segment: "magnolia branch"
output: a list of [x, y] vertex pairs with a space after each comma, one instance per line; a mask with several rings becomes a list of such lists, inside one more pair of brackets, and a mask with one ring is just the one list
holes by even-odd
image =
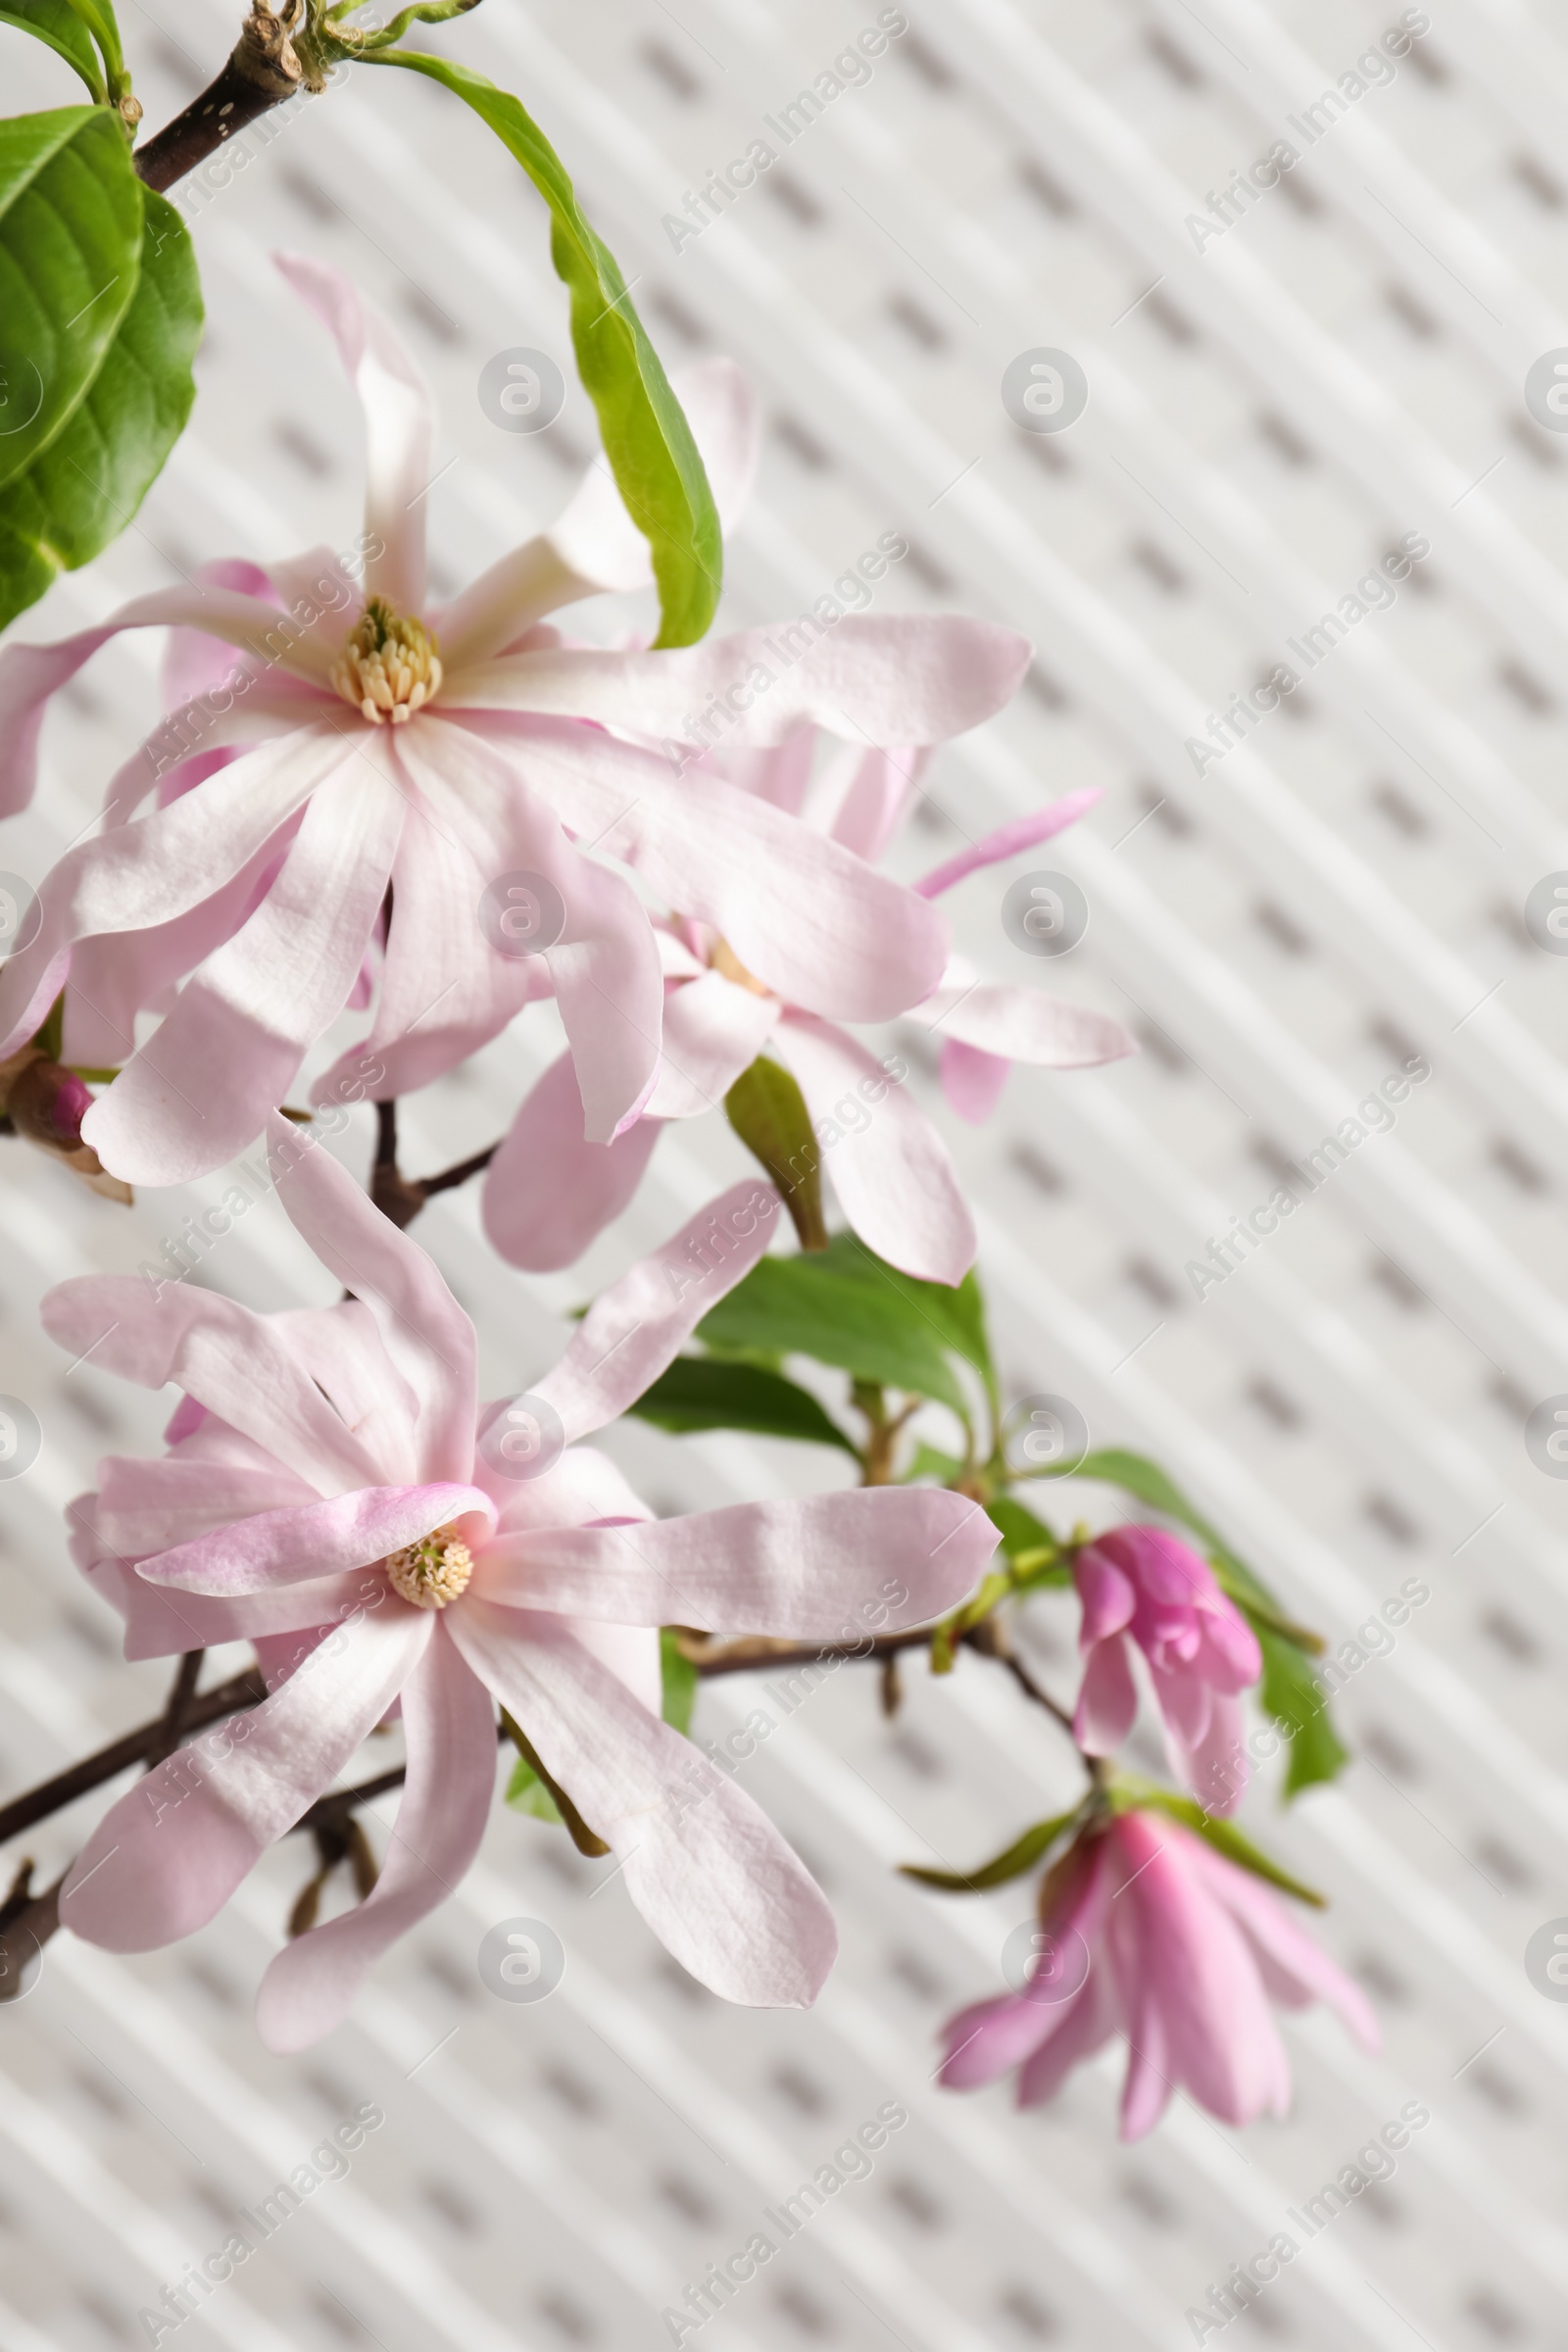
[[261, 116], [313, 85], [292, 39], [305, 15], [304, 0], [286, 0], [282, 14], [274, 14], [265, 0], [255, 0], [235, 47], [220, 74], [183, 111], [133, 154], [134, 169], [147, 186], [166, 191]]

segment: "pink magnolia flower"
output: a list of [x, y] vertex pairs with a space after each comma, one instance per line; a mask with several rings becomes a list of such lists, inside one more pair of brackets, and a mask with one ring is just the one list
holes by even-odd
[[715, 1992], [748, 2004], [803, 2005], [814, 1998], [835, 1952], [834, 1926], [820, 1891], [752, 1798], [660, 1718], [660, 1624], [824, 1641], [843, 1638], [867, 1593], [886, 1624], [921, 1623], [968, 1592], [997, 1540], [986, 1514], [958, 1496], [930, 1490], [866, 1490], [655, 1521], [608, 1457], [575, 1443], [620, 1413], [672, 1357], [702, 1312], [758, 1259], [777, 1219], [778, 1196], [753, 1181], [733, 1188], [599, 1299], [530, 1401], [537, 1426], [556, 1416], [566, 1450], [531, 1481], [503, 1474], [475, 1444], [505, 1405], [475, 1419], [475, 1333], [424, 1252], [378, 1214], [328, 1153], [273, 1119], [271, 1147], [286, 1213], [351, 1299], [324, 1310], [263, 1316], [200, 1289], [105, 1276], [67, 1281], [44, 1299], [44, 1324], [61, 1344], [149, 1388], [172, 1381], [185, 1392], [163, 1460], [107, 1459], [97, 1494], [76, 1505], [78, 1563], [124, 1615], [127, 1656], [161, 1655], [244, 1638], [285, 1678], [259, 1708], [176, 1751], [110, 1810], [68, 1879], [63, 1923], [109, 1949], [145, 1950], [192, 1933], [213, 1917], [257, 1860], [343, 1772], [368, 1733], [401, 1701], [409, 1772], [395, 1831], [375, 1891], [355, 1910], [304, 1935], [273, 1958], [260, 1989], [259, 2028], [272, 2049], [302, 2048], [340, 2021], [366, 1969], [463, 1877], [478, 1846], [495, 1783], [498, 1698], [595, 1832], [616, 1852], [629, 1895], [669, 1950]]
[[1130, 1658], [1135, 1646], [1147, 1659], [1174, 1768], [1211, 1813], [1232, 1813], [1246, 1788], [1249, 1768], [1239, 1692], [1258, 1680], [1263, 1664], [1256, 1635], [1218, 1586], [1209, 1565], [1175, 1536], [1155, 1526], [1126, 1526], [1102, 1535], [1077, 1554], [1073, 1576], [1083, 1610], [1080, 1641], [1087, 1661], [1074, 1718], [1075, 1737], [1086, 1753], [1112, 1754], [1131, 1731], [1138, 1704]]
[[[946, 925], [930, 906], [784, 813], [659, 752], [702, 742], [722, 712], [732, 742], [766, 748], [817, 723], [861, 743], [933, 743], [989, 716], [1016, 687], [1028, 648], [1014, 633], [971, 619], [814, 618], [661, 652], [565, 647], [542, 616], [589, 594], [651, 580], [647, 547], [599, 466], [552, 531], [507, 555], [444, 610], [426, 603], [423, 496], [431, 483], [432, 414], [421, 377], [386, 323], [325, 265], [284, 257], [283, 272], [332, 332], [365, 410], [368, 454], [363, 590], [330, 550], [149, 595], [58, 646], [13, 646], [0, 659], [0, 814], [26, 805], [45, 703], [119, 629], [170, 624], [179, 633], [172, 673], [179, 704], [113, 782], [102, 834], [69, 850], [41, 886], [37, 936], [0, 973], [0, 1058], [32, 1034], [70, 975], [71, 1060], [126, 1064], [85, 1117], [83, 1135], [115, 1175], [172, 1184], [217, 1167], [250, 1142], [355, 988], [391, 889], [391, 914], [368, 1056], [391, 1094], [422, 1085], [495, 1036], [531, 997], [554, 990], [572, 1049], [588, 1137], [606, 1143], [642, 1106], [657, 1076], [663, 987], [654, 931], [623, 867], [728, 940], [749, 969], [807, 1009], [880, 1020], [924, 998], [942, 973]], [[704, 372], [690, 394], [720, 508], [733, 509], [754, 455], [749, 406], [733, 369]], [[523, 875], [550, 915], [538, 955], [507, 954], [484, 933], [480, 902]], [[169, 804], [138, 815], [171, 743], [190, 753]], [[135, 1049], [137, 1009], [168, 1004], [157, 1033]]]
[[[946, 1145], [899, 1080], [840, 1026], [750, 972], [714, 928], [690, 920], [669, 922], [660, 934], [666, 989], [660, 1073], [643, 1112], [605, 1149], [589, 1145], [567, 1056], [551, 1066], [526, 1098], [487, 1175], [483, 1198], [484, 1230], [502, 1256], [532, 1271], [565, 1267], [632, 1198], [663, 1126], [711, 1109], [760, 1052], [788, 1066], [801, 1088], [821, 1159], [848, 1222], [872, 1250], [912, 1276], [956, 1285], [976, 1256], [976, 1232]], [[1098, 1065], [1136, 1050], [1126, 1031], [1109, 1017], [1027, 989], [988, 982], [962, 957], [950, 956], [937, 987], [906, 1014], [941, 1037], [941, 1074], [950, 1102], [972, 1121], [988, 1116], [1013, 1059], [1057, 1069]], [[917, 749], [847, 751], [813, 781], [814, 733], [805, 728], [777, 751], [702, 760], [763, 804], [798, 816], [822, 838], [872, 861], [881, 856], [910, 799], [923, 757]], [[1100, 797], [1088, 789], [999, 829], [913, 886], [929, 900], [973, 872], [1049, 839]], [[857, 1018], [850, 1004], [837, 998], [830, 1008], [839, 1020]]]
[[1218, 2119], [1239, 2126], [1289, 2109], [1290, 2064], [1269, 2004], [1291, 2009], [1327, 2002], [1369, 2052], [1380, 2046], [1376, 2020], [1362, 1991], [1312, 1941], [1270, 1889], [1177, 1823], [1151, 1812], [1132, 1811], [1086, 1835], [1053, 1873], [1042, 1914], [1047, 1960], [1023, 1990], [968, 2007], [943, 2029], [948, 2052], [939, 2078], [950, 2088], [975, 2088], [1018, 2067], [1017, 2102], [1028, 2107], [1052, 2097], [1071, 2070], [1119, 2033], [1129, 2043], [1119, 2130], [1124, 2140], [1141, 2138], [1156, 2125], [1173, 2091], [1182, 2087]]

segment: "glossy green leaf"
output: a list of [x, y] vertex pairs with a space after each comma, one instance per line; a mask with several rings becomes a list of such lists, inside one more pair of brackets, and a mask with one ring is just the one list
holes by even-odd
[[763, 1258], [699, 1326], [698, 1336], [716, 1351], [772, 1356], [799, 1353], [847, 1371], [857, 1380], [881, 1384], [947, 1403], [961, 1414], [967, 1408], [950, 1357], [956, 1347], [950, 1323], [930, 1312], [921, 1295], [931, 1287], [897, 1276], [850, 1234], [835, 1236], [826, 1252]]
[[1249, 1871], [1299, 1900], [1320, 1909], [1326, 1907], [1326, 1898], [1283, 1870], [1231, 1822], [1209, 1814], [1190, 1798], [1152, 1783], [1136, 1780], [1118, 1784], [1112, 1790], [1112, 1801], [1119, 1810], [1157, 1810], [1188, 1827], [1230, 1862]]
[[942, 1891], [963, 1893], [989, 1890], [1024, 1874], [1038, 1863], [1060, 1835], [1077, 1820], [1081, 1808], [1074, 1809], [1037, 1823], [1001, 1853], [969, 1875], [912, 1865], [900, 1865], [901, 1874]]
[[55, 50], [79, 75], [94, 100], [100, 104], [105, 100], [106, 91], [97, 52], [81, 20], [67, 0], [0, 0], [0, 24], [24, 30]]
[[824, 1250], [828, 1238], [823, 1214], [820, 1175], [821, 1152], [800, 1086], [791, 1072], [767, 1055], [759, 1055], [731, 1086], [724, 1099], [725, 1112], [735, 1133], [760, 1161], [783, 1197], [804, 1250]]
[[679, 1357], [629, 1409], [634, 1414], [673, 1433], [728, 1429], [836, 1446], [858, 1456], [857, 1447], [808, 1392], [781, 1375], [751, 1364], [714, 1358]]
[[619, 267], [582, 213], [565, 167], [518, 100], [471, 70], [443, 57], [388, 49], [366, 61], [424, 74], [461, 97], [500, 137], [551, 208], [553, 266], [569, 290], [572, 333], [579, 374], [598, 414], [607, 459], [628, 512], [648, 541], [661, 601], [660, 648], [682, 646], [700, 640], [712, 618], [722, 581], [721, 532], [707, 476], [689, 426], [628, 295]]
[[664, 1721], [684, 1736], [688, 1735], [700, 1678], [696, 1666], [682, 1651], [674, 1628], [661, 1628], [662, 1712]]
[[1337, 1733], [1324, 1691], [1317, 1687], [1317, 1662], [1294, 1642], [1259, 1624], [1253, 1624], [1263, 1655], [1263, 1674], [1259, 1690], [1260, 1704], [1286, 1731], [1291, 1750], [1283, 1789], [1287, 1798], [1313, 1784], [1333, 1781], [1350, 1759]]
[[[1057, 1541], [1052, 1529], [1024, 1505], [1009, 1497], [995, 1497], [987, 1506], [989, 1515], [1001, 1534], [1003, 1554], [1012, 1563], [1024, 1557], [1034, 1563], [1036, 1555], [1043, 1552], [1054, 1557], [1057, 1550]], [[1070, 1572], [1065, 1563], [1060, 1563], [1054, 1581], [1069, 1582]], [[1036, 1577], [1045, 1565], [1042, 1560], [1035, 1570]]]
[[132, 169], [127, 141], [116, 117], [105, 109], [80, 107], [0, 121], [0, 485], [14, 479], [63, 428], [81, 403], [135, 295], [142, 244], [142, 187]]
[[81, 402], [58, 434], [21, 473], [0, 488], [0, 627], [43, 594], [61, 568], [75, 569], [97, 556], [132, 518], [182, 430], [195, 395], [191, 368], [204, 317], [194, 251], [180, 216], [164, 197], [148, 189], [142, 257], [132, 301]]
[[71, 10], [90, 34], [101, 52], [114, 95], [129, 87], [129, 78], [124, 72], [122, 50], [117, 18], [111, 0], [68, 0]]

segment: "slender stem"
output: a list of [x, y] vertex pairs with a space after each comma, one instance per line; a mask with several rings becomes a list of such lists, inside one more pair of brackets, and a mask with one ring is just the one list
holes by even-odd
[[[167, 1711], [0, 1808], [0, 1844], [8, 1840], [74, 1802], [76, 1798], [136, 1765], [145, 1763], [166, 1732]], [[252, 1668], [193, 1699], [184, 1714], [183, 1729], [187, 1735], [234, 1713], [262, 1703], [268, 1693], [258, 1671]]]
[[183, 1655], [179, 1662], [163, 1720], [160, 1737], [148, 1750], [146, 1760], [149, 1769], [165, 1759], [178, 1744], [196, 1690], [205, 1653], [199, 1648]]
[[487, 1168], [500, 1147], [500, 1139], [480, 1152], [435, 1175], [418, 1181], [420, 1190], [425, 1198], [462, 1185], [471, 1177]]
[[237, 44], [216, 78], [176, 117], [133, 154], [134, 167], [145, 184], [159, 191], [167, 190], [257, 119], [308, 87], [306, 74], [290, 38], [304, 15], [303, 0], [288, 0], [283, 13], [275, 16], [263, 0], [254, 0]]

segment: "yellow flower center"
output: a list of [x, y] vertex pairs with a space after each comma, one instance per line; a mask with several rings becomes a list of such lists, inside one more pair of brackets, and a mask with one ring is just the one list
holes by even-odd
[[392, 1588], [416, 1608], [441, 1609], [460, 1596], [469, 1583], [473, 1568], [471, 1553], [453, 1526], [447, 1525], [389, 1555], [385, 1563]]
[[373, 724], [405, 722], [437, 693], [444, 676], [434, 640], [418, 619], [400, 616], [382, 599], [371, 597], [332, 669], [331, 682], [336, 691]]
[[759, 996], [766, 996], [772, 993], [767, 985], [756, 977], [735, 954], [721, 935], [715, 940], [710, 956], [710, 965], [733, 983]]

